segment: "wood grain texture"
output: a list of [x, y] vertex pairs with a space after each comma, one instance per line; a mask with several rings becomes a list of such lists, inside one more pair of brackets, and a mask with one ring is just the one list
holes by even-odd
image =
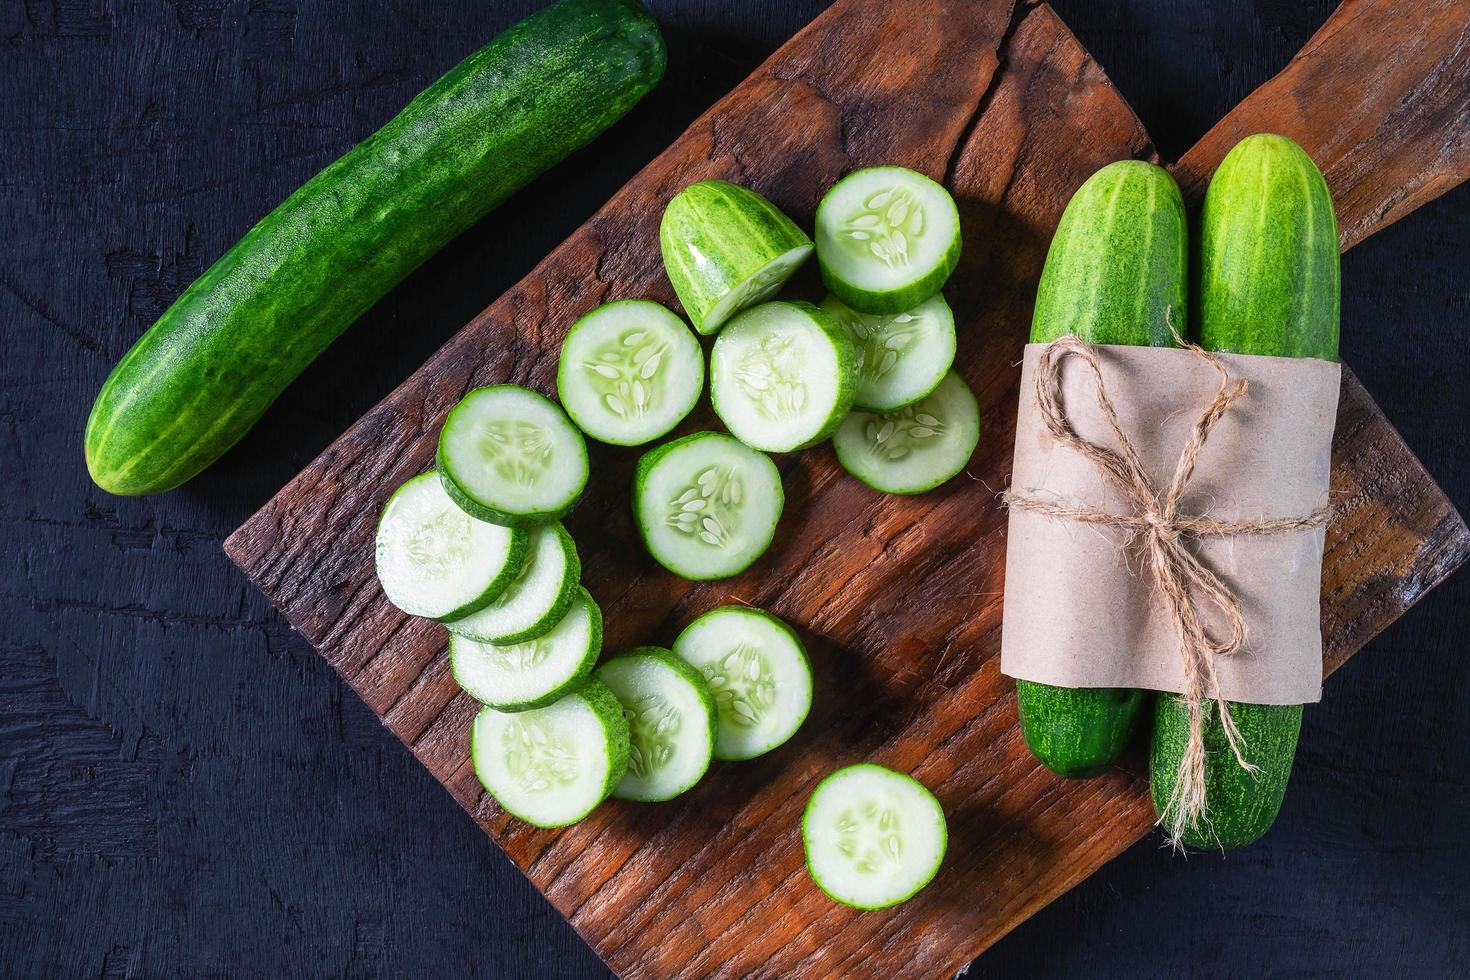
[[[1018, 375], [1014, 366], [1050, 233], [1070, 193], [1099, 166], [1122, 157], [1155, 158], [1144, 130], [1097, 66], [1046, 6], [929, 1], [924, 18], [874, 0], [853, 0], [833, 6], [695, 124], [566, 242], [327, 450], [225, 544], [228, 552], [616, 970], [627, 975], [844, 975], [936, 975], [955, 968], [1147, 832], [1153, 817], [1142, 779], [1122, 769], [1083, 784], [1059, 781], [1032, 762], [1016, 730], [1012, 684], [997, 671], [1004, 522], [993, 495], [1007, 481]], [[694, 586], [658, 569], [642, 554], [628, 514], [627, 488], [636, 452], [593, 448], [594, 486], [567, 523], [582, 545], [585, 581], [606, 612], [608, 649], [671, 638], [700, 611], [736, 599], [769, 608], [800, 628], [812, 649], [818, 696], [800, 737], [756, 765], [722, 765], [678, 803], [656, 807], [612, 803], [566, 831], [538, 831], [508, 817], [478, 788], [465, 738], [476, 705], [456, 688], [447, 668], [442, 627], [404, 618], [383, 599], [372, 574], [372, 532], [380, 506], [397, 483], [431, 465], [438, 422], [469, 387], [508, 380], [550, 391], [561, 333], [577, 314], [607, 299], [637, 295], [672, 302], [654, 247], [661, 205], [686, 182], [716, 176], [744, 182], [808, 224], [822, 189], [846, 170], [879, 161], [906, 164], [947, 182], [960, 202], [967, 250], [947, 292], [961, 328], [960, 369], [983, 405], [985, 434], [965, 477], [918, 499], [883, 497], [844, 477], [827, 447], [780, 460], [788, 496], [777, 548], [739, 578]], [[1341, 515], [1331, 530], [1323, 569], [1328, 668], [1335, 667], [1470, 555], [1466, 527], [1358, 385], [1347, 375], [1334, 458], [1334, 492]], [[865, 758], [911, 772], [936, 791], [951, 820], [950, 857], [935, 884], [898, 910], [868, 915], [835, 906], [805, 879], [796, 824], [812, 785], [833, 767]], [[1359, 174], [1340, 204], [1343, 227], [1369, 229], [1405, 210], [1384, 204], [1402, 185], [1374, 188], [1373, 172], [1390, 164], [1366, 141], [1327, 174]], [[1401, 117], [1411, 146], [1444, 117], [1428, 109]], [[1340, 19], [1387, 3], [1347, 4], [1305, 51], [1337, 35]], [[1212, 157], [1203, 150], [1184, 159], [1204, 175]], [[703, 407], [682, 431], [711, 426]]]

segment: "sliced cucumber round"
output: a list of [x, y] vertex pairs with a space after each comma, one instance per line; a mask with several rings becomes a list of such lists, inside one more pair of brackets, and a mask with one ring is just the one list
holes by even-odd
[[736, 437], [751, 447], [769, 452], [786, 452], [809, 446], [831, 436], [851, 407], [856, 389], [857, 352], [849, 336], [829, 314], [807, 302], [774, 301], [751, 308], [733, 319], [714, 344], [710, 362], [711, 398], [715, 412]]
[[885, 166], [858, 170], [835, 184], [822, 199], [816, 213], [816, 246], [822, 278], [828, 289], [854, 310], [890, 314], [910, 310], [939, 291], [958, 263], [961, 247], [960, 217], [953, 198], [943, 186], [923, 175], [903, 167]]
[[473, 389], [449, 412], [440, 433], [437, 464], [446, 491], [467, 513], [483, 521], [512, 526], [538, 524], [561, 518], [573, 507], [586, 485], [589, 460], [582, 435], [557, 405], [538, 393], [516, 385], [498, 385]]
[[935, 389], [952, 365], [956, 350], [955, 317], [941, 294], [937, 293], [915, 307], [897, 314], [866, 314], [850, 308], [834, 295], [829, 295], [820, 304], [848, 333], [857, 351], [857, 385], [853, 406], [870, 411], [891, 412], [917, 401]]
[[612, 793], [617, 798], [643, 802], [667, 801], [692, 788], [707, 771], [712, 757], [716, 727], [715, 705], [708, 686], [698, 671], [666, 649], [655, 647], [638, 647], [603, 664], [594, 674], [619, 698], [631, 734], [628, 771]]
[[445, 623], [451, 632], [482, 643], [510, 644], [538, 638], [553, 629], [566, 613], [576, 593], [580, 574], [580, 560], [572, 537], [558, 521], [528, 530], [529, 545], [518, 575], [500, 596], [475, 613]]
[[979, 437], [979, 407], [965, 382], [951, 370], [930, 395], [893, 413], [883, 414], [855, 411], [848, 416], [833, 438], [833, 446], [841, 466], [873, 489], [894, 494], [914, 494], [933, 489], [962, 471], [973, 453]]
[[675, 440], [644, 453], [635, 470], [633, 500], [635, 521], [648, 552], [669, 571], [691, 580], [719, 579], [740, 573], [762, 555], [771, 542], [785, 501], [779, 473], [771, 459], [723, 433], [701, 432]]
[[532, 640], [503, 645], [481, 642], [451, 632], [449, 648], [450, 668], [459, 686], [481, 703], [509, 713], [547, 705], [578, 685], [592, 670], [601, 652], [603, 623], [600, 609], [585, 588], [576, 586], [568, 609], [549, 632]]
[[698, 399], [704, 380], [703, 352], [696, 337], [678, 316], [659, 304], [644, 300], [623, 300], [603, 305], [582, 316], [569, 330], [562, 344], [557, 377], [558, 395], [569, 416], [587, 435], [611, 445], [640, 445], [666, 434], [688, 415]]
[[947, 827], [943, 809], [932, 793], [914, 778], [875, 764], [857, 764], [840, 769], [823, 779], [815, 789], [803, 814], [802, 833], [808, 870], [814, 882], [833, 900], [860, 909], [887, 908], [907, 900], [929, 883], [938, 871], [947, 848]]
[[809, 661], [799, 637], [786, 623], [766, 612], [739, 604], [718, 607], [698, 618], [685, 629], [672, 646], [675, 653], [702, 674], [711, 689], [719, 716], [714, 756], [723, 760], [749, 760], [786, 743], [805, 721], [812, 703], [812, 675]]
[[471, 756], [479, 782], [507, 812], [531, 824], [549, 828], [565, 826], [581, 820], [605, 800], [626, 773], [629, 747], [628, 727], [619, 703], [607, 686], [589, 677], [574, 691], [546, 706], [512, 714], [487, 707], [477, 715], [471, 731]]
[[457, 506], [444, 491], [438, 473], [428, 472], [410, 479], [395, 491], [385, 506], [377, 526], [375, 557], [377, 575], [385, 595], [397, 607], [408, 614], [436, 619], [450, 619], [467, 615], [493, 602], [512, 584], [522, 565], [528, 542], [527, 532], [474, 519]]
[[702, 334], [714, 334], [738, 311], [771, 298], [813, 251], [813, 241], [781, 211], [757, 193], [722, 180], [708, 180], [688, 186], [671, 200], [661, 220], [660, 243], [665, 270], [692, 324]]

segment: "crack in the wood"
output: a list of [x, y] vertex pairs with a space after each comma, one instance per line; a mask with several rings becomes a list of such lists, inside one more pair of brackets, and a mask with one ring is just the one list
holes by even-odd
[[995, 47], [996, 64], [985, 89], [981, 94], [972, 113], [962, 128], [946, 163], [941, 183], [953, 188], [956, 171], [966, 147], [987, 111], [1008, 70], [1009, 60], [1009, 50], [1015, 34], [1029, 15], [1041, 5], [1041, 0], [1020, 0], [1013, 8], [1010, 20]]

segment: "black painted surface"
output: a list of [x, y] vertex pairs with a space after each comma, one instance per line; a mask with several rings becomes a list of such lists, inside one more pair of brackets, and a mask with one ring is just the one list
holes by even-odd
[[[321, 448], [570, 231], [697, 114], [821, 8], [823, 0], [655, 0], [672, 49], [666, 84], [608, 137], [554, 171], [424, 267], [305, 375], [246, 441], [200, 480], [164, 497], [121, 501], [90, 487], [79, 453], [85, 413], [106, 371], [179, 291], [267, 210], [483, 40], [539, 3], [448, 0], [6, 0], [0, 4], [0, 777], [0, 974], [30, 977], [386, 975], [601, 976], [599, 961], [404, 749], [223, 557], [220, 540]], [[1178, 860], [1147, 840], [1002, 942], [971, 969], [971, 976], [1462, 976], [1470, 962], [1470, 658], [1470, 576], [1458, 575], [1329, 681], [1326, 702], [1308, 711], [1294, 783], [1276, 830], [1245, 852]], [[1464, 401], [1470, 368], [1470, 189], [1462, 188], [1355, 249], [1344, 261], [1344, 356], [1462, 510], [1470, 510], [1470, 438]], [[1281, 67], [1327, 15], [1327, 3], [1058, 0], [1054, 4], [1132, 102], [1167, 156], [1181, 152], [1232, 104]]]

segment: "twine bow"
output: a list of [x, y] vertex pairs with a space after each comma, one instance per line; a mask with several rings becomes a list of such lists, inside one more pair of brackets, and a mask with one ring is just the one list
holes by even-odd
[[[1302, 517], [1233, 521], [1179, 514], [1180, 500], [1195, 471], [1196, 462], [1213, 428], [1248, 387], [1246, 380], [1232, 379], [1222, 362], [1198, 346], [1183, 341], [1176, 332], [1175, 341], [1214, 367], [1221, 377], [1214, 398], [1195, 421], [1168, 486], [1159, 492], [1145, 471], [1105, 389], [1095, 348], [1073, 336], [1060, 337], [1043, 348], [1035, 370], [1035, 394], [1044, 424], [1053, 437], [1096, 465], [1130, 501], [1132, 513], [1124, 514], [1052, 501], [1008, 491], [1002, 496], [1007, 506], [1067, 521], [1128, 529], [1143, 538], [1150, 567], [1179, 640], [1189, 727], [1185, 754], [1181, 759], [1170, 799], [1161, 817], [1176, 845], [1183, 828], [1196, 826], [1206, 815], [1206, 757], [1203, 738], [1206, 691], [1214, 690], [1224, 736], [1238, 764], [1253, 775], [1258, 769], [1245, 757], [1245, 743], [1218, 688], [1215, 658], [1232, 655], [1243, 646], [1246, 629], [1240, 601], [1233, 591], [1186, 546], [1190, 536], [1288, 533], [1324, 527], [1331, 514], [1326, 505]], [[1110, 449], [1079, 437], [1061, 406], [1061, 364], [1067, 356], [1079, 357], [1094, 375], [1097, 404], [1118, 448]], [[1216, 638], [1206, 626], [1201, 612], [1205, 605], [1215, 606], [1224, 622], [1223, 633]]]

